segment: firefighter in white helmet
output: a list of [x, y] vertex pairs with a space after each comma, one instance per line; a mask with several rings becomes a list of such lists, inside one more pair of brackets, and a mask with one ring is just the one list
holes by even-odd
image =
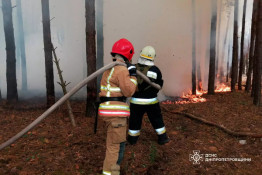
[[[158, 136], [158, 144], [162, 145], [168, 143], [170, 139], [168, 137], [166, 133], [166, 129], [163, 120], [159, 103], [157, 96], [158, 90], [152, 87], [141, 78], [137, 77], [138, 86], [137, 90], [130, 100], [130, 115], [129, 122], [128, 139], [127, 139], [130, 144], [136, 144], [140, 134], [141, 127], [143, 116], [146, 112], [150, 121]], [[154, 65], [154, 60], [156, 56], [155, 49], [151, 46], [147, 46], [142, 49], [140, 56], [136, 65], [137, 70], [141, 71], [145, 75], [153, 82], [160, 85], [162, 88], [163, 84], [162, 75], [158, 67]]]

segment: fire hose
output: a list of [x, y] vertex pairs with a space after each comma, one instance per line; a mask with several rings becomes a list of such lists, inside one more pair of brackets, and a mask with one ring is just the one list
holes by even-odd
[[[74, 87], [66, 94], [61, 98], [53, 105], [48, 109], [40, 116], [36, 119], [30, 124], [25, 128], [14, 136], [5, 142], [0, 145], [0, 150], [1, 150], [15, 142], [15, 141], [21, 137], [26, 133], [32, 129], [37, 125], [44, 119], [49, 115], [56, 109], [64, 103], [68, 99], [78, 91], [90, 81], [97, 77], [97, 76], [101, 74], [105, 71], [117, 65], [127, 66], [125, 65], [127, 64], [120, 62], [113, 62], [101, 68], [83, 80]], [[153, 87], [159, 90], [162, 88], [157, 84], [154, 83], [150, 81], [148, 77], [146, 76], [141, 72], [137, 70], [137, 75], [139, 76], [146, 82]]]

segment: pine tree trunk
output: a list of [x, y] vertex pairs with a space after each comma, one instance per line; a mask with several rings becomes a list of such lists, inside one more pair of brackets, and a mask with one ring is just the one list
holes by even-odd
[[256, 69], [254, 69], [254, 74], [257, 75], [253, 78], [255, 78], [255, 82], [254, 97], [253, 104], [256, 104], [254, 105], [259, 106], [261, 101], [261, 80], [262, 56], [262, 19], [262, 1], [259, 1], [258, 11], [257, 22], [257, 28], [256, 35], [257, 39], [255, 51], [256, 52], [255, 57], [256, 61]]
[[2, 3], [3, 18], [4, 24], [4, 28], [6, 47], [6, 57], [7, 55], [6, 63], [6, 70], [7, 90], [7, 100], [10, 102], [14, 102], [18, 100], [17, 84], [16, 75], [16, 58], [15, 47], [14, 32], [12, 16], [12, 9], [11, 0], [3, 0]]
[[[249, 52], [247, 51], [244, 58], [245, 58], [244, 63], [244, 74], [247, 75], [247, 72], [249, 68]], [[250, 47], [249, 43], [247, 48], [249, 49]], [[250, 40], [247, 42], [250, 43]]]
[[195, 0], [192, 0], [192, 94], [196, 95], [196, 21], [195, 19], [196, 15], [195, 10], [196, 6], [195, 4]]
[[[21, 74], [21, 55], [20, 51], [19, 38], [19, 31], [16, 32], [14, 29], [15, 47], [16, 45], [16, 69], [17, 79], [21, 78], [19, 77]], [[14, 25], [15, 23], [18, 24], [18, 20], [17, 17], [15, 21], [13, 21]]]
[[[96, 25], [97, 47], [97, 69], [99, 69], [104, 66], [104, 59], [103, 61], [104, 55], [104, 46], [103, 29], [103, 1], [105, 0], [98, 0], [100, 1], [96, 1]], [[100, 83], [102, 75], [101, 75], [97, 77], [97, 87], [100, 87]]]
[[[92, 73], [96, 71], [96, 40], [95, 35], [96, 37], [95, 24], [95, 0], [85, 0], [86, 16], [86, 58], [87, 62], [88, 76], [92, 74]], [[86, 116], [92, 117], [95, 113], [95, 103], [97, 96], [97, 79], [93, 80], [87, 84], [87, 90], [86, 109]]]
[[21, 0], [16, 0], [17, 10], [18, 25], [19, 37], [18, 36], [19, 42], [19, 48], [21, 55], [21, 59], [22, 77], [22, 89], [23, 91], [27, 91], [27, 73], [26, 58], [25, 49], [24, 32], [23, 22], [22, 13]]
[[[220, 77], [219, 81], [220, 83], [224, 80], [222, 79], [224, 76], [224, 68], [223, 64], [224, 65], [226, 61], [226, 55], [227, 51], [229, 51], [227, 47], [226, 46], [230, 47], [228, 46], [230, 45], [226, 45], [228, 39], [228, 43], [229, 43], [229, 39], [226, 38], [230, 38], [228, 37], [229, 29], [230, 14], [227, 21], [226, 30], [226, 31], [224, 39], [224, 45], [223, 54], [223, 58], [221, 62]], [[227, 79], [228, 77], [228, 73], [226, 73]], [[228, 71], [228, 68], [227, 69]]]
[[241, 42], [241, 48], [240, 52], [241, 52], [240, 58], [239, 73], [238, 86], [238, 90], [242, 90], [242, 77], [244, 66], [244, 47], [245, 31], [245, 22], [246, 12], [246, 8], [247, 0], [244, 0], [243, 14], [242, 21], [242, 27]]
[[218, 38], [217, 36], [216, 55], [216, 60], [215, 69], [215, 73], [216, 77], [215, 78], [221, 77], [220, 73], [219, 75], [219, 69], [218, 71], [219, 67], [220, 53], [220, 28], [222, 16], [222, 0], [219, 0], [220, 5], [219, 20], [217, 28]]
[[201, 75], [201, 68], [200, 63], [198, 63], [197, 72], [198, 86], [198, 90], [201, 91], [203, 90], [203, 85]]
[[233, 54], [231, 54], [232, 42], [231, 44], [229, 40], [228, 49], [227, 56], [228, 54], [227, 59], [227, 63], [226, 78], [226, 82], [229, 82], [229, 76], [231, 75], [230, 72], [231, 74], [231, 69], [229, 64], [230, 60], [230, 56]]
[[230, 47], [228, 48], [228, 52], [227, 65], [227, 69], [226, 78], [226, 82], [230, 81], [229, 80], [229, 60], [230, 56], [229, 58], [230, 54]]
[[[256, 54], [257, 54], [255, 50], [254, 50], [253, 63], [253, 73], [252, 82], [251, 97], [254, 97], [254, 93], [256, 85], [255, 86], [256, 82], [255, 80], [256, 78], [256, 73], [255, 75], [256, 65], [257, 67], [256, 62]], [[255, 36], [255, 37], [255, 41], [254, 46], [256, 50], [257, 39], [256, 38], [258, 36]], [[256, 27], [257, 29], [257, 25], [256, 23]]]
[[[232, 57], [233, 53], [232, 55], [233, 49], [233, 29], [231, 29], [229, 34], [229, 38], [227, 55], [227, 69], [226, 82], [229, 82], [229, 78], [231, 77], [232, 71], [232, 65], [230, 67], [230, 62], [232, 63]], [[231, 22], [233, 22], [234, 18], [234, 16], [231, 17], [232, 21]], [[233, 12], [232, 15], [234, 15]], [[229, 23], [231, 24], [233, 23]], [[232, 37], [232, 41], [231, 39]]]
[[212, 13], [211, 24], [210, 41], [210, 57], [209, 70], [208, 87], [208, 94], [214, 94], [215, 78], [215, 69], [216, 51], [216, 33], [217, 15], [217, 2], [216, 0], [212, 0]]
[[234, 26], [233, 43], [233, 51], [232, 62], [232, 66], [231, 83], [231, 91], [234, 92], [235, 90], [235, 86], [237, 81], [238, 73], [238, 8], [239, 0], [235, 0], [234, 11]]
[[257, 8], [258, 0], [254, 0], [253, 5], [252, 23], [251, 30], [250, 48], [249, 53], [249, 63], [247, 75], [247, 80], [245, 90], [247, 92], [249, 92], [251, 88], [251, 80], [253, 68], [254, 56], [255, 41], [256, 29], [256, 24], [257, 12]]
[[43, 30], [44, 47], [45, 55], [45, 62], [46, 80], [46, 89], [47, 105], [48, 107], [55, 103], [54, 81], [53, 67], [52, 52], [51, 34], [50, 27], [50, 21], [49, 4], [49, 0], [41, 0], [42, 4], [42, 12]]

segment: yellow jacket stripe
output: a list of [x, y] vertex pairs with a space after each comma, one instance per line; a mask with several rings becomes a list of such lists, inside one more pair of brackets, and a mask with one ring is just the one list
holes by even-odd
[[103, 175], [111, 175], [111, 172], [107, 171], [103, 171]]
[[106, 96], [109, 97], [110, 97], [110, 91], [109, 90], [111, 86], [110, 84], [110, 80], [114, 71], [114, 66], [111, 70], [109, 75], [107, 79], [107, 87], [106, 87], [108, 90]]
[[105, 105], [101, 104], [99, 107], [99, 109], [119, 109], [123, 110], [130, 111], [129, 106], [121, 105]]
[[[121, 97], [123, 96], [128, 97], [132, 97], [136, 89], [136, 77], [130, 76], [128, 70], [125, 66], [116, 66], [113, 68], [105, 71], [101, 79], [100, 90], [99, 96], [102, 97]], [[127, 103], [122, 101], [107, 101], [105, 102], [100, 104], [98, 112], [99, 116], [104, 117], [127, 117], [130, 115], [130, 111], [129, 107]]]
[[145, 99], [141, 98], [136, 98], [132, 97], [130, 101], [130, 103], [137, 104], [146, 105], [150, 104], [154, 104], [158, 103], [158, 99], [156, 98]]
[[121, 89], [117, 87], [111, 87], [111, 85], [109, 89], [105, 86], [102, 85], [100, 89], [101, 90], [103, 90], [113, 92], [121, 92]]
[[137, 80], [135, 79], [131, 79], [133, 78], [129, 79], [136, 85], [137, 85]]

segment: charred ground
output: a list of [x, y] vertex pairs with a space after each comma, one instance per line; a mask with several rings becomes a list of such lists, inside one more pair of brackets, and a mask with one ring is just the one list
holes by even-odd
[[[127, 145], [125, 156], [122, 166], [122, 172], [129, 175], [136, 174], [140, 175], [147, 174], [157, 175], [162, 174], [178, 175], [185, 174], [247, 174], [258, 175], [262, 170], [262, 140], [258, 138], [243, 138], [231, 136], [218, 129], [180, 115], [175, 115], [163, 109], [163, 114], [167, 129], [168, 134], [171, 139], [170, 144], [163, 146], [159, 146], [156, 141], [157, 137], [154, 132], [147, 117], [144, 117], [142, 133], [136, 146]], [[73, 101], [72, 104], [77, 123], [77, 127], [73, 129], [67, 114], [66, 105], [60, 108], [47, 118], [33, 130], [29, 132], [16, 142], [9, 147], [1, 151], [0, 158], [0, 174], [52, 174], [56, 175], [71, 174], [97, 174], [101, 173], [105, 150], [105, 132], [103, 122], [99, 121], [98, 132], [95, 136], [93, 133], [93, 128], [94, 118], [84, 117], [85, 105], [85, 101]], [[224, 126], [234, 131], [258, 133], [262, 134], [262, 107], [255, 107], [249, 94], [240, 91], [233, 93], [220, 93], [211, 96], [205, 95], [207, 102], [203, 103], [187, 104], [179, 105], [175, 104], [161, 105], [170, 111], [175, 111], [186, 112], [206, 119]], [[13, 107], [7, 104], [3, 101], [0, 108], [0, 143], [4, 142], [22, 129], [45, 111], [42, 101], [37, 103], [34, 101], [20, 102]], [[189, 161], [189, 155], [193, 154], [193, 150], [199, 150], [201, 154], [215, 154], [219, 157], [251, 158], [251, 162], [202, 162], [198, 165], [193, 165], [192, 161]], [[246, 140], [247, 144], [241, 145], [238, 140]]]

